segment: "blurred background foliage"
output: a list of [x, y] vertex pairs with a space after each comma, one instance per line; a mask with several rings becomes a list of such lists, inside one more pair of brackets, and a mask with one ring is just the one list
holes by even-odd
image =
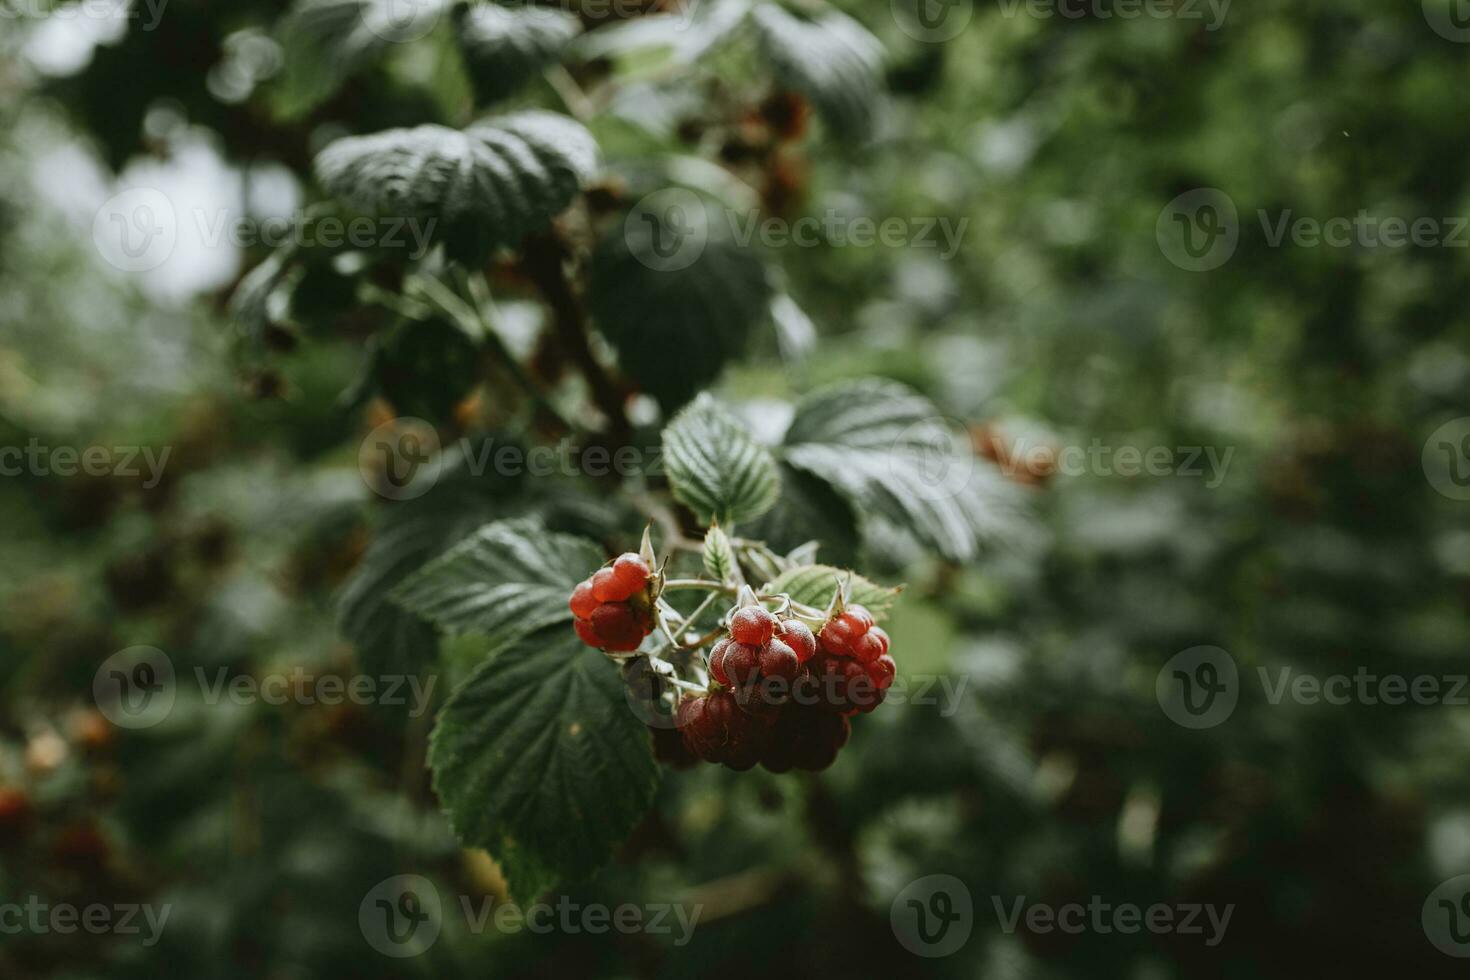
[[[352, 672], [353, 650], [337, 633], [332, 599], [362, 555], [374, 506], [355, 464], [376, 409], [343, 401], [363, 372], [364, 325], [338, 316], [289, 354], [243, 342], [223, 314], [226, 296], [260, 254], [187, 247], [157, 275], [131, 276], [103, 264], [91, 246], [91, 219], [123, 175], [154, 174], [184, 199], [260, 215], [288, 211], [308, 196], [300, 177], [327, 134], [454, 118], [469, 83], [426, 44], [409, 46], [307, 110], [273, 40], [277, 5], [171, 0], [155, 28], [97, 18], [17, 17], [0, 33], [0, 445], [171, 446], [163, 480], [27, 475], [0, 478], [6, 561], [0, 563], [0, 897], [173, 904], [158, 947], [117, 936], [5, 936], [0, 974], [17, 977], [728, 976], [1446, 976], [1454, 963], [1425, 940], [1419, 909], [1436, 882], [1470, 870], [1470, 721], [1463, 707], [1269, 704], [1256, 671], [1454, 675], [1467, 671], [1470, 545], [1464, 506], [1432, 491], [1419, 462], [1427, 434], [1465, 411], [1470, 268], [1457, 248], [1269, 248], [1255, 214], [1466, 216], [1468, 51], [1431, 30], [1418, 4], [1352, 0], [1236, 3], [1217, 31], [1188, 18], [1037, 17], [981, 0], [967, 29], [943, 45], [913, 41], [884, 4], [842, 4], [887, 46], [887, 86], [871, 142], [858, 151], [813, 138], [783, 166], [788, 214], [937, 215], [970, 222], [955, 258], [903, 247], [784, 249], [785, 285], [818, 328], [815, 348], [794, 355], [770, 332], [716, 386], [728, 398], [781, 401], [826, 380], [880, 374], [913, 384], [977, 433], [1061, 445], [1205, 446], [1234, 451], [1223, 479], [1022, 472], [1035, 523], [967, 568], [865, 541], [874, 576], [911, 583], [890, 628], [902, 672], [937, 673], [965, 686], [952, 712], [900, 704], [875, 713], [820, 781], [703, 769], [666, 778], [655, 813], [603, 875], [565, 888], [580, 903], [704, 901], [708, 907], [687, 947], [649, 936], [471, 935], [455, 915], [432, 950], [412, 961], [386, 961], [363, 942], [355, 913], [369, 887], [393, 873], [427, 873], [445, 895], [503, 895], [495, 865], [453, 843], [420, 774], [427, 721], [362, 707], [205, 705], [184, 686], [179, 707], [156, 729], [116, 731], [91, 707], [91, 678], [102, 658], [136, 643], [165, 648], [179, 670]], [[1002, 933], [990, 900], [1085, 901], [1094, 893], [1114, 902], [1235, 903], [1226, 941], [1210, 949], [1196, 936]], [[739, 51], [702, 61], [674, 83], [639, 87], [636, 62], [617, 110], [592, 125], [609, 159], [672, 151], [685, 96], [697, 86], [742, 85]], [[975, 898], [976, 931], [960, 954], [920, 961], [893, 942], [888, 905], [909, 880], [940, 872], [962, 878]], [[1225, 647], [1240, 665], [1245, 690], [1231, 719], [1203, 732], [1179, 729], [1158, 709], [1154, 677], [1171, 656], [1198, 643]], [[1243, 215], [1240, 250], [1216, 272], [1188, 273], [1160, 254], [1154, 223], [1169, 200], [1198, 186], [1223, 189]], [[630, 527], [629, 515], [582, 509], [562, 523]], [[534, 340], [539, 312], [510, 301]], [[540, 82], [525, 101], [558, 104]]]

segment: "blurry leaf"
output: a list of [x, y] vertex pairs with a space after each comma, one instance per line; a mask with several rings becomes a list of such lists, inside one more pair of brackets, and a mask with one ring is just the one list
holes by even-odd
[[281, 23], [279, 35], [284, 51], [285, 70], [277, 97], [278, 110], [289, 119], [303, 114], [334, 93], [349, 75], [386, 53], [394, 44], [410, 42], [430, 32], [449, 6], [449, 0], [299, 0]]
[[765, 542], [777, 552], [786, 552], [813, 540], [819, 541], [820, 555], [829, 561], [850, 565], [856, 561], [859, 536], [856, 517], [846, 499], [829, 484], [784, 462], [778, 462], [778, 470], [781, 488], [780, 498], [772, 509], [742, 529], [745, 536]]
[[434, 124], [336, 140], [317, 155], [314, 168], [326, 191], [371, 214], [420, 222], [417, 232], [445, 242], [454, 256], [475, 261], [497, 246], [513, 246], [564, 209], [597, 168], [598, 147], [586, 129], [568, 117], [536, 109], [484, 119], [461, 131]]
[[441, 317], [424, 321], [410, 321], [400, 324], [383, 346], [376, 359], [375, 374], [379, 388], [399, 416], [422, 417], [434, 422], [445, 422], [451, 418], [455, 406], [469, 394], [480, 378], [480, 349], [455, 325]]
[[955, 561], [968, 561], [977, 555], [983, 541], [1002, 534], [1023, 518], [1016, 491], [997, 471], [975, 459], [966, 434], [954, 431], [932, 403], [908, 387], [891, 381], [871, 379], [832, 386], [809, 394], [799, 402], [781, 452], [783, 460], [831, 484], [853, 507], [861, 520], [878, 516], [913, 534], [924, 545]]
[[795, 16], [776, 4], [759, 5], [752, 14], [758, 29], [762, 49], [782, 84], [807, 96], [829, 127], [840, 137], [862, 138], [871, 131], [875, 107], [881, 91], [884, 50], [880, 42], [858, 22], [832, 9], [810, 19]]
[[485, 104], [506, 97], [548, 65], [556, 63], [563, 49], [581, 30], [580, 20], [572, 13], [552, 8], [523, 5], [509, 7], [489, 2], [472, 4], [464, 13], [458, 28], [459, 40], [479, 101]]
[[748, 430], [706, 394], [676, 416], [663, 431], [666, 470], [674, 496], [693, 510], [702, 523], [717, 521], [728, 526], [760, 516], [776, 502], [780, 488], [774, 461], [767, 449], [756, 442]]
[[729, 536], [716, 524], [710, 527], [705, 536], [702, 548], [702, 562], [706, 574], [716, 581], [725, 582], [731, 580], [735, 564], [735, 558]]
[[455, 690], [439, 716], [428, 753], [434, 785], [457, 836], [467, 846], [485, 847], [505, 870], [513, 899], [524, 904], [562, 878], [586, 876], [606, 862], [642, 819], [653, 800], [659, 777], [646, 727], [628, 707], [619, 671], [607, 658], [582, 644], [568, 625], [558, 623], [497, 651]]
[[828, 565], [821, 564], [795, 568], [784, 573], [771, 584], [769, 592], [773, 594], [788, 593], [794, 601], [825, 609], [836, 593], [839, 580], [844, 583], [850, 582], [849, 601], [864, 606], [880, 620], [896, 600], [900, 590], [879, 585], [853, 572]]
[[270, 307], [273, 296], [291, 270], [291, 264], [297, 253], [297, 247], [292, 243], [275, 250], [243, 277], [229, 300], [228, 313], [249, 340], [259, 340], [266, 326], [271, 322]]
[[743, 353], [752, 330], [767, 316], [768, 283], [763, 263], [751, 249], [737, 244], [726, 230], [726, 221], [711, 217], [692, 192], [680, 192], [687, 204], [637, 209], [601, 241], [592, 258], [587, 301], [597, 324], [618, 349], [620, 365], [668, 412], [678, 408], [717, 378], [724, 366]]
[[787, 293], [773, 295], [770, 305], [771, 319], [776, 328], [778, 344], [783, 357], [789, 361], [797, 361], [805, 357], [817, 344], [817, 330], [811, 319]]
[[588, 539], [549, 532], [536, 520], [500, 521], [480, 528], [470, 537], [407, 579], [392, 593], [391, 600], [427, 619], [448, 633], [483, 633], [499, 646], [532, 631], [571, 619], [568, 598], [574, 586], [604, 562], [602, 551]]

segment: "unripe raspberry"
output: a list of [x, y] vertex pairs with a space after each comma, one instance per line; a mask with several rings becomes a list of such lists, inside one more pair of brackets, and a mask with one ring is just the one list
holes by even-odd
[[757, 605], [738, 609], [731, 619], [730, 630], [731, 637], [741, 643], [756, 647], [762, 646], [770, 640], [776, 624], [775, 616]]
[[810, 659], [816, 651], [816, 640], [811, 631], [803, 622], [793, 619], [789, 619], [781, 622], [779, 629], [781, 637], [791, 648], [796, 654], [799, 662], [804, 663]]
[[579, 619], [589, 619], [599, 602], [594, 593], [591, 578], [577, 585], [570, 597], [569, 606], [575, 617]]
[[794, 681], [802, 667], [795, 651], [783, 639], [773, 637], [760, 653], [759, 664], [761, 674], [768, 678], [779, 678], [789, 684]]
[[591, 620], [592, 626], [604, 649], [619, 652], [636, 651], [647, 631], [632, 607], [623, 602], [605, 602], [594, 610]]

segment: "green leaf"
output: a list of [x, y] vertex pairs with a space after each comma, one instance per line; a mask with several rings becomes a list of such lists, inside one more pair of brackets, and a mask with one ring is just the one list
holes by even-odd
[[493, 102], [509, 95], [547, 66], [556, 63], [567, 44], [581, 32], [581, 21], [572, 13], [548, 7], [523, 6], [507, 7], [494, 3], [475, 3], [465, 11], [458, 27], [459, 42], [479, 100], [483, 103]]
[[706, 533], [702, 549], [703, 570], [713, 579], [720, 582], [731, 581], [736, 564], [733, 549], [728, 536], [717, 524], [711, 526]]
[[451, 634], [477, 633], [489, 636], [497, 646], [538, 629], [571, 619], [567, 600], [574, 586], [603, 563], [604, 555], [593, 542], [579, 537], [548, 532], [537, 520], [518, 520], [490, 523], [403, 582], [389, 598]]
[[861, 541], [856, 516], [847, 500], [828, 483], [784, 462], [777, 462], [781, 493], [777, 504], [768, 512], [742, 528], [743, 535], [764, 542], [779, 553], [786, 553], [810, 541], [819, 541], [822, 558], [842, 564], [856, 564]]
[[334, 93], [347, 77], [384, 55], [396, 45], [411, 42], [429, 33], [440, 22], [451, 0], [415, 0], [409, 4], [396, 0], [299, 0], [282, 21], [278, 33], [283, 49], [284, 73], [277, 91], [277, 109], [286, 119], [301, 116]]
[[659, 776], [647, 730], [628, 705], [618, 669], [605, 657], [582, 645], [568, 625], [561, 624], [540, 630], [495, 653], [454, 691], [438, 718], [429, 753], [434, 786], [457, 836], [466, 845], [486, 848], [505, 868], [514, 900], [527, 902], [563, 878], [584, 877], [603, 865], [643, 818], [654, 798]]
[[967, 434], [952, 427], [929, 400], [903, 385], [890, 381], [870, 379], [817, 390], [799, 401], [780, 454], [785, 462], [831, 484], [851, 505], [861, 521], [888, 521], [947, 558], [957, 561], [972, 560], [986, 541], [1001, 537], [1026, 523], [1016, 488], [997, 471], [974, 457]]
[[855, 573], [828, 565], [816, 564], [791, 569], [783, 573], [766, 590], [772, 594], [788, 593], [793, 601], [825, 609], [832, 600], [838, 587], [839, 578], [844, 584], [850, 581], [849, 602], [866, 606], [876, 619], [882, 619], [896, 600], [901, 590], [877, 584]]
[[692, 509], [703, 524], [717, 522], [730, 526], [759, 516], [773, 506], [779, 495], [779, 480], [774, 461], [767, 449], [755, 441], [751, 433], [706, 393], [677, 415], [664, 430], [663, 439], [666, 469], [674, 496]]
[[767, 319], [770, 288], [763, 262], [753, 250], [736, 242], [726, 216], [688, 190], [670, 189], [647, 196], [601, 240], [592, 257], [588, 289], [589, 308], [600, 329], [617, 348], [622, 369], [659, 402], [666, 412], [678, 409], [715, 380], [726, 365], [744, 353], [753, 330]]
[[316, 176], [327, 191], [364, 212], [418, 222], [417, 232], [446, 243], [453, 257], [476, 261], [496, 247], [517, 245], [527, 233], [540, 229], [567, 206], [598, 167], [598, 149], [590, 133], [571, 118], [537, 109], [486, 118], [461, 131], [435, 125], [389, 130], [369, 136], [343, 138], [327, 146], [315, 159]]
[[810, 19], [795, 16], [776, 4], [761, 4], [752, 13], [763, 51], [781, 83], [807, 96], [830, 129], [840, 137], [860, 138], [870, 133], [882, 85], [883, 45], [865, 27], [846, 15], [829, 9]]

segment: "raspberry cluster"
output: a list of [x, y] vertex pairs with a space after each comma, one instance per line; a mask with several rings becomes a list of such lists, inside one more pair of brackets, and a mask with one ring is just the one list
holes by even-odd
[[637, 649], [654, 627], [651, 598], [648, 593], [648, 583], [652, 573], [647, 563], [636, 553], [628, 551], [575, 587], [568, 603], [575, 617], [574, 626], [578, 636], [588, 645], [615, 652], [629, 652]]
[[779, 620], [763, 608], [752, 606], [739, 609], [731, 619], [728, 637], [719, 641], [710, 653], [709, 673], [717, 688], [708, 695], [683, 699], [674, 718], [688, 752], [699, 759], [743, 771], [759, 763], [770, 771], [819, 770], [831, 765], [850, 735], [850, 715], [872, 711], [882, 700], [896, 673], [886, 633], [874, 625], [872, 615], [861, 606], [851, 606], [825, 624], [817, 637], [798, 619]]

